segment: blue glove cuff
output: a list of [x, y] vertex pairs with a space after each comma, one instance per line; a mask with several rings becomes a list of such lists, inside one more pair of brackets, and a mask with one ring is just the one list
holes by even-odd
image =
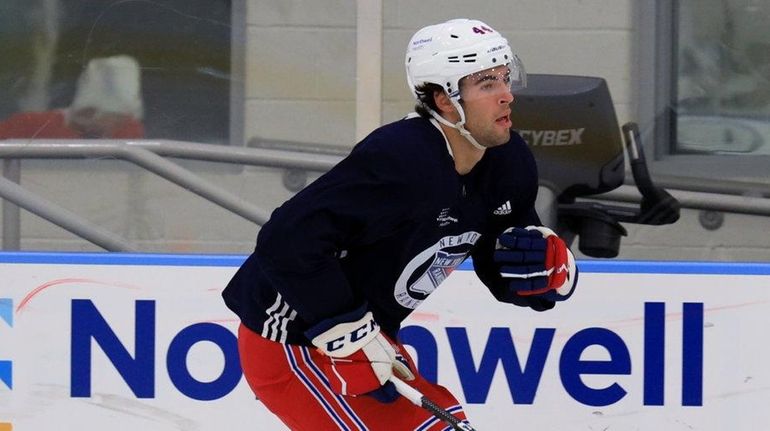
[[400, 395], [399, 394], [395, 386], [392, 382], [388, 381], [384, 385], [373, 391], [367, 393], [366, 395], [370, 396], [374, 398], [379, 402], [388, 404], [396, 401]]
[[353, 310], [321, 321], [311, 327], [304, 333], [307, 338], [311, 340], [321, 334], [342, 323], [354, 322], [363, 318], [368, 311], [368, 304], [364, 303], [363, 305]]

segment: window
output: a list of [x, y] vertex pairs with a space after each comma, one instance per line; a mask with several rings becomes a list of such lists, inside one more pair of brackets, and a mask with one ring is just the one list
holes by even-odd
[[[156, 0], [152, 1], [54, 0], [34, 2], [11, 0], [0, 4], [0, 50], [3, 60], [0, 64], [0, 88], [8, 89], [8, 93], [0, 101], [0, 121], [15, 113], [27, 111], [44, 111], [71, 106], [79, 98], [78, 83], [92, 60], [122, 56], [138, 63], [141, 101], [140, 108], [145, 138], [218, 143], [234, 141], [231, 113], [238, 117], [244, 106], [236, 106], [231, 87], [232, 77], [233, 52], [231, 48], [233, 7], [230, 0]], [[104, 98], [110, 90], [95, 90], [100, 84], [91, 84], [92, 99]], [[116, 81], [125, 88], [133, 78], [125, 74]], [[100, 63], [101, 71], [115, 63]], [[132, 103], [132, 110], [137, 110], [137, 103]]]
[[763, 181], [770, 170], [770, 40], [766, 26], [770, 13], [770, 3], [756, 0], [659, 0], [654, 2], [639, 2], [639, 43], [640, 65], [638, 70], [639, 120], [644, 132], [643, 139], [647, 145], [654, 145], [655, 160], [652, 164], [655, 173], [715, 180]]

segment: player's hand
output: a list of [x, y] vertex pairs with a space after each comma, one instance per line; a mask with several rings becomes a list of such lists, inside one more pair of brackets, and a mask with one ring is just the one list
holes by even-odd
[[500, 274], [508, 283], [508, 287], [519, 296], [535, 296], [552, 301], [563, 301], [570, 297], [576, 285], [578, 272], [574, 257], [562, 239], [557, 236], [551, 229], [541, 226], [529, 226], [525, 228], [509, 228], [498, 237], [496, 249], [493, 259], [499, 266]]
[[397, 352], [397, 348], [380, 330], [371, 313], [362, 308], [356, 311], [322, 321], [305, 333], [314, 345], [326, 355], [320, 368], [329, 381], [333, 390], [339, 394], [355, 396], [365, 394], [371, 395], [382, 402], [393, 402], [399, 396], [394, 387], [388, 380], [395, 370], [400, 379], [411, 380], [415, 378], [401, 354]]

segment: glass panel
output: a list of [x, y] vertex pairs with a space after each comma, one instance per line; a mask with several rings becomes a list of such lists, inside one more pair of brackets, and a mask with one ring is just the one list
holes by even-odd
[[231, 0], [163, 0], [134, 2], [94, 0], [3, 1], [0, 10], [0, 50], [3, 60], [0, 64], [0, 87], [5, 94], [0, 99], [0, 138], [153, 138], [215, 143], [227, 142], [229, 133], [231, 41]]
[[676, 153], [730, 154], [770, 154], [770, 33], [766, 27], [770, 14], [770, 3], [756, 0], [680, 0], [679, 5], [679, 21], [677, 98], [678, 108]]

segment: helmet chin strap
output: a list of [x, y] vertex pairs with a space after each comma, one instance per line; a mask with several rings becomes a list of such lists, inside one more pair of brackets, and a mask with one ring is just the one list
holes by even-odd
[[477, 142], [475, 138], [471, 134], [465, 127], [465, 116], [464, 111], [457, 101], [452, 98], [451, 102], [457, 109], [461, 119], [456, 123], [453, 124], [435, 111], [429, 107], [425, 106], [425, 107], [436, 120], [442, 124], [455, 129], [474, 147], [482, 151], [486, 150], [486, 148]]

